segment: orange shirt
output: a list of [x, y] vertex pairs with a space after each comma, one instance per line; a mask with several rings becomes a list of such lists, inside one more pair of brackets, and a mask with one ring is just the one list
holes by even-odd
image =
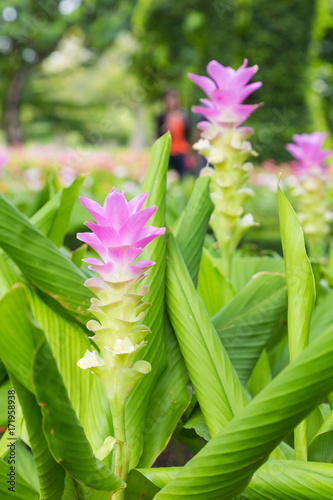
[[171, 146], [170, 155], [181, 155], [189, 153], [189, 145], [186, 139], [186, 126], [184, 120], [180, 117], [173, 117], [168, 125], [171, 136], [172, 141], [171, 142]]

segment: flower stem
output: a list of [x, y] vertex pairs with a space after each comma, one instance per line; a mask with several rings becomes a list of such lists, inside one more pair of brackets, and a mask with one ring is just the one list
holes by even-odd
[[226, 241], [222, 242], [221, 240], [220, 245], [222, 255], [222, 259], [221, 263], [222, 271], [225, 277], [229, 280], [230, 280], [231, 276], [231, 270], [233, 255], [233, 251], [232, 253], [230, 241]]
[[[113, 473], [126, 482], [129, 470], [130, 454], [129, 448], [126, 442], [125, 419], [125, 401], [119, 401], [118, 398], [113, 398], [110, 401], [112, 411], [112, 415], [115, 439], [117, 440], [114, 447], [113, 458]], [[121, 489], [114, 494], [113, 498], [116, 500], [123, 500], [125, 496], [125, 489]]]

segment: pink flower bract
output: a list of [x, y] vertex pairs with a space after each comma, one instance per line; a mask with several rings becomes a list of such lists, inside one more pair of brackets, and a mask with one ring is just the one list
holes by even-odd
[[127, 202], [124, 194], [113, 188], [107, 196], [103, 206], [88, 198], [80, 197], [80, 201], [95, 219], [96, 223], [86, 221], [85, 225], [93, 232], [78, 233], [77, 238], [92, 247], [99, 255], [101, 259], [93, 258], [83, 259], [90, 264], [89, 268], [98, 273], [104, 281], [114, 282], [123, 281], [138, 277], [155, 263], [147, 260], [135, 261], [142, 252], [144, 247], [157, 237], [165, 233], [165, 228], [145, 225], [156, 211], [156, 205], [141, 209], [147, 197], [147, 193], [142, 194]]
[[262, 86], [262, 82], [248, 83], [256, 72], [258, 68], [257, 66], [247, 67], [248, 61], [245, 59], [242, 65], [236, 70], [230, 67], [225, 67], [214, 60], [208, 63], [207, 68], [207, 72], [210, 78], [189, 73], [189, 78], [205, 92], [209, 99], [201, 99], [201, 102], [207, 107], [195, 106], [192, 108], [193, 112], [200, 114], [210, 121], [222, 125], [238, 125], [245, 121], [249, 116], [260, 104], [249, 105], [242, 103], [250, 94]]
[[321, 149], [323, 143], [327, 137], [327, 133], [315, 132], [311, 134], [297, 134], [293, 135], [294, 144], [292, 143], [286, 145], [286, 148], [297, 161], [296, 168], [299, 172], [304, 172], [313, 169], [318, 168], [322, 170], [326, 168], [322, 161], [332, 153]]
[[0, 149], [0, 173], [8, 161], [9, 159], [9, 155], [5, 149], [3, 148], [4, 149]]

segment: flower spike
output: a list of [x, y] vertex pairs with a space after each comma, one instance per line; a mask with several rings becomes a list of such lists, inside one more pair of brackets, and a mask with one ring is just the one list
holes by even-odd
[[81, 197], [80, 201], [93, 217], [95, 222], [86, 221], [85, 225], [92, 231], [77, 234], [77, 238], [89, 245], [100, 256], [83, 259], [89, 264], [89, 268], [99, 276], [87, 279], [85, 285], [97, 296], [92, 298], [90, 311], [97, 318], [88, 322], [87, 326], [94, 334], [92, 338], [100, 352], [98, 356], [95, 351], [86, 351], [84, 358], [78, 360], [78, 366], [83, 369], [89, 368], [101, 378], [108, 394], [109, 398], [113, 399], [114, 379], [118, 377], [128, 378], [129, 385], [138, 382], [143, 375], [149, 371], [146, 362], [145, 370], [135, 377], [129, 376], [128, 370], [135, 370], [133, 362], [136, 355], [146, 343], [144, 339], [151, 332], [148, 328], [137, 324], [142, 318], [150, 304], [143, 300], [149, 290], [148, 286], [139, 286], [146, 273], [155, 263], [149, 260], [140, 260], [140, 256], [144, 248], [153, 240], [164, 233], [166, 229], [146, 225], [156, 210], [156, 206], [142, 208], [148, 193], [141, 194], [128, 202], [123, 192], [119, 192], [114, 187], [107, 196], [102, 206], [90, 199]]
[[202, 106], [195, 106], [191, 109], [206, 119], [197, 124], [201, 132], [199, 141], [193, 146], [200, 154], [206, 157], [208, 164], [216, 167], [207, 166], [201, 174], [211, 176], [210, 188], [211, 196], [215, 206], [210, 223], [222, 252], [222, 263], [225, 276], [230, 277], [231, 262], [232, 256], [242, 236], [250, 226], [256, 225], [251, 216], [243, 215], [243, 204], [248, 197], [253, 195], [252, 190], [243, 188], [252, 166], [247, 160], [252, 155], [256, 155], [248, 139], [254, 131], [249, 127], [240, 126], [260, 104], [251, 105], [242, 103], [248, 96], [261, 87], [261, 82], [248, 83], [259, 68], [255, 66], [249, 67], [246, 58], [242, 65], [236, 70], [230, 67], [226, 67], [214, 60], [207, 65], [207, 73], [210, 77], [188, 74], [189, 78], [206, 93], [207, 98], [201, 99]]

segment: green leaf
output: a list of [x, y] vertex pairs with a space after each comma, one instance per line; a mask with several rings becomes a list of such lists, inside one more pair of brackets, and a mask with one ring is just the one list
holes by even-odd
[[139, 461], [140, 467], [148, 467], [152, 465], [157, 457], [166, 446], [182, 415], [190, 403], [191, 397], [191, 393], [190, 389], [187, 385], [188, 378], [184, 362], [175, 335], [168, 318], [166, 316], [165, 329], [165, 348], [168, 364], [167, 369], [154, 388], [149, 404], [146, 420], [144, 448], [143, 453]]
[[14, 268], [14, 264], [4, 252], [0, 249], [0, 297], [6, 293], [19, 279], [19, 273]]
[[60, 247], [68, 229], [72, 210], [85, 176], [81, 174], [70, 184], [72, 185], [60, 190], [37, 212], [30, 218], [31, 223], [51, 240], [56, 246]]
[[309, 444], [308, 451], [309, 460], [319, 462], [333, 462], [333, 411], [331, 411], [312, 440]]
[[308, 500], [331, 500], [333, 497], [333, 465], [309, 462], [290, 461], [292, 460], [282, 461], [270, 460], [254, 474], [253, 478], [248, 488], [240, 495], [235, 498], [238, 500]]
[[247, 398], [236, 374], [201, 301], [198, 296], [176, 243], [175, 239], [171, 238], [168, 244], [167, 277], [167, 305], [171, 322], [175, 331], [180, 347], [183, 356], [201, 408], [211, 436], [213, 436], [246, 405]]
[[58, 190], [37, 212], [35, 212], [30, 219], [30, 222], [40, 231], [47, 237], [52, 227], [56, 212], [59, 208], [62, 192], [62, 190]]
[[322, 334], [326, 329], [330, 327], [333, 322], [333, 293], [331, 290], [315, 307], [312, 315], [310, 329], [310, 342]]
[[4, 382], [7, 377], [7, 373], [5, 367], [3, 363], [0, 358], [0, 383]]
[[[304, 349], [309, 344], [309, 332], [311, 317], [315, 299], [315, 282], [310, 262], [306, 253], [304, 237], [302, 229], [295, 212], [278, 184], [278, 199], [280, 226], [282, 244], [285, 264], [288, 294], [288, 338], [290, 361], [294, 360]], [[306, 460], [307, 454], [306, 421], [301, 426], [295, 430], [295, 444], [296, 458]]]
[[84, 244], [79, 247], [76, 250], [72, 251], [70, 256], [73, 263], [79, 268], [81, 268], [83, 258], [85, 258], [85, 255], [88, 247], [87, 244]]
[[11, 374], [11, 379], [21, 405], [25, 420], [29, 437], [29, 440], [36, 466], [39, 481], [41, 498], [43, 500], [56, 500], [60, 498], [63, 492], [64, 488], [65, 471], [55, 460], [49, 448], [42, 429], [42, 416], [34, 394], [33, 394], [22, 384], [16, 379], [14, 374]]
[[218, 311], [234, 297], [236, 293], [230, 281], [226, 278], [220, 269], [219, 266], [218, 260], [213, 257], [207, 249], [203, 248], [200, 266], [198, 284], [198, 293], [210, 317], [214, 316]]
[[95, 451], [102, 445], [106, 437], [112, 435], [112, 419], [109, 405], [104, 388], [99, 378], [92, 374], [90, 370], [82, 370], [77, 365], [77, 361], [84, 356], [85, 351], [92, 348], [90, 342], [82, 328], [77, 324], [66, 320], [50, 308], [34, 293], [29, 293], [28, 298], [31, 309], [37, 322], [42, 328], [53, 353], [73, 407], [92, 447]]
[[[186, 369], [173, 330], [167, 317], [165, 323], [165, 349], [168, 366], [154, 390], [149, 403], [145, 429], [145, 440], [143, 454], [139, 463], [141, 468], [150, 466], [167, 444], [181, 416], [189, 404], [190, 400], [190, 392], [187, 386], [187, 378]], [[211, 212], [213, 207], [209, 195], [209, 178], [199, 178], [196, 182], [192, 195], [184, 212], [181, 224], [177, 233], [184, 259], [194, 282], [196, 281], [200, 262], [201, 251]]]
[[181, 468], [179, 467], [172, 467], [168, 468], [151, 468], [133, 469], [130, 473], [128, 479], [128, 484], [126, 491], [125, 500], [136, 500], [140, 499], [149, 500], [153, 500], [160, 489], [166, 485], [170, 480], [174, 478]]
[[286, 272], [288, 295], [288, 331], [290, 359], [293, 360], [301, 353], [308, 344], [309, 334], [309, 328], [315, 297], [315, 285], [314, 278], [310, 262], [306, 253], [303, 231], [295, 213], [292, 207], [278, 185], [278, 196], [281, 236]]
[[201, 437], [203, 437], [206, 441], [210, 441], [210, 437], [208, 429], [202, 413], [199, 407], [197, 407], [192, 413], [189, 418], [184, 425], [183, 428], [188, 429], [194, 429], [197, 434]]
[[0, 387], [0, 427], [7, 427], [8, 421], [7, 406], [8, 408], [8, 390], [11, 389], [11, 382], [7, 379]]
[[255, 257], [235, 257], [232, 262], [232, 283], [236, 291], [240, 290], [251, 280], [253, 276], [261, 272], [280, 273], [285, 274], [284, 262], [282, 258], [263, 256], [259, 256]]
[[[54, 498], [49, 492], [53, 493], [55, 499], [60, 497], [54, 488], [50, 488], [50, 484], [57, 476], [52, 469], [60, 470], [64, 477], [64, 472], [59, 463], [77, 480], [93, 488], [109, 491], [119, 488], [123, 483], [95, 457], [71, 404], [51, 350], [41, 330], [28, 315], [27, 300], [23, 286], [19, 286], [6, 294], [0, 301], [0, 313], [5, 322], [0, 341], [1, 355], [17, 392], [24, 414], [41, 484], [41, 492], [43, 488], [44, 475], [48, 494], [44, 498]], [[56, 484], [62, 489], [61, 481], [57, 480]], [[35, 395], [41, 409], [37, 405]], [[43, 417], [43, 432], [41, 413]], [[46, 447], [44, 434], [48, 445]], [[21, 314], [16, 314], [19, 309]], [[40, 467], [37, 460], [41, 462]]]
[[21, 439], [16, 440], [16, 469], [22, 478], [34, 489], [39, 492], [40, 490], [36, 464], [30, 449], [25, 445]]
[[200, 262], [202, 249], [212, 211], [214, 207], [209, 194], [209, 190], [210, 176], [200, 177], [196, 180], [193, 191], [186, 207], [183, 213], [181, 222], [176, 233], [176, 238], [184, 260], [187, 266], [190, 275], [195, 286], [197, 285]]
[[39, 500], [39, 493], [32, 488], [29, 484], [24, 481], [18, 473], [15, 473], [15, 491], [8, 491], [8, 489], [11, 485], [7, 483], [8, 479], [8, 475], [10, 472], [10, 465], [5, 462], [4, 460], [0, 459], [0, 495], [2, 500], [11, 500], [15, 499], [22, 500]]
[[[149, 337], [147, 347], [139, 354], [152, 365], [152, 370], [133, 390], [127, 402], [125, 415], [126, 429], [126, 438], [131, 450], [131, 467], [136, 466], [142, 453], [144, 436], [149, 429], [150, 422], [146, 417], [148, 403], [153, 388], [158, 381], [166, 364], [164, 349], [164, 305], [165, 283], [165, 259], [166, 241], [165, 236], [160, 236], [148, 245], [141, 257], [156, 262], [144, 283], [151, 287], [146, 299], [152, 304], [144, 318], [144, 324], [148, 326], [152, 332]], [[150, 224], [160, 227], [165, 227], [165, 218], [166, 176], [168, 165], [171, 140], [170, 134], [165, 134], [153, 146], [148, 170], [142, 188], [142, 192], [149, 192], [145, 205], [156, 205], [157, 209], [151, 220]]]
[[0, 195], [0, 245], [28, 279], [41, 290], [55, 299], [68, 311], [81, 322], [85, 323], [90, 316], [87, 310], [90, 304], [89, 300], [91, 293], [84, 286], [85, 277], [71, 261], [52, 243], [39, 231], [2, 195]]
[[333, 327], [315, 341], [293, 362], [269, 384], [237, 415], [193, 458], [186, 464], [173, 481], [169, 482], [156, 496], [156, 500], [174, 500], [189, 497], [194, 499], [209, 500], [220, 498], [227, 500], [242, 492], [247, 486], [254, 472], [261, 467], [271, 453], [287, 434], [332, 390], [333, 384], [332, 372], [333, 356]]
[[78, 498], [73, 480], [69, 474], [67, 472], [65, 480], [65, 487], [63, 495], [60, 500], [75, 500]]
[[0, 301], [0, 315], [2, 323], [2, 331], [0, 337], [0, 347], [1, 357], [6, 367], [7, 371], [15, 375], [19, 382], [29, 391], [33, 393], [34, 389], [32, 381], [32, 361], [36, 347], [42, 335], [41, 330], [31, 317], [28, 310], [27, 301], [23, 285], [15, 285], [15, 287], [5, 294]]
[[286, 280], [284, 276], [277, 274], [262, 273], [254, 276], [232, 300], [212, 318], [213, 324], [241, 381], [246, 384], [263, 349], [274, 332], [281, 317], [286, 312], [287, 302]]
[[[0, 299], [0, 313], [3, 323], [2, 333], [0, 337], [0, 350], [3, 361], [11, 377], [12, 384], [17, 394], [27, 426], [29, 438], [37, 469], [42, 500], [56, 500], [63, 491], [64, 470], [54, 459], [49, 450], [42, 429], [42, 417], [34, 395], [34, 389], [32, 381], [32, 364], [35, 348], [42, 336], [42, 332], [29, 315], [26, 298], [23, 286], [17, 286]], [[20, 314], [16, 314], [19, 309]]]
[[75, 179], [70, 185], [62, 190], [59, 208], [57, 210], [52, 225], [48, 234], [48, 238], [57, 246], [60, 247], [67, 232], [69, 226], [71, 213], [78, 196], [80, 188], [86, 175], [80, 174]]
[[[155, 387], [150, 400], [146, 418], [144, 447], [142, 456], [139, 462], [141, 467], [146, 467], [151, 465], [167, 444], [181, 416], [189, 404], [191, 397], [189, 387], [187, 387], [187, 372], [176, 339], [168, 318], [165, 320], [165, 351], [168, 365], [166, 370]], [[196, 182], [192, 195], [184, 212], [182, 222], [179, 227], [178, 236], [185, 261], [190, 271], [192, 279], [196, 281], [200, 261], [201, 251], [211, 212], [213, 207], [209, 195], [209, 178], [200, 178]]]
[[61, 464], [70, 475], [81, 483], [91, 488], [98, 490], [112, 492], [124, 486], [123, 481], [116, 476], [101, 462], [96, 458], [73, 409], [51, 350], [45, 338], [43, 338], [36, 350], [33, 366], [33, 376], [37, 399], [43, 418], [43, 430], [50, 449], [57, 462]]
[[264, 349], [261, 354], [251, 375], [247, 384], [247, 388], [252, 397], [256, 396], [272, 379], [270, 367], [269, 360], [266, 349]]

